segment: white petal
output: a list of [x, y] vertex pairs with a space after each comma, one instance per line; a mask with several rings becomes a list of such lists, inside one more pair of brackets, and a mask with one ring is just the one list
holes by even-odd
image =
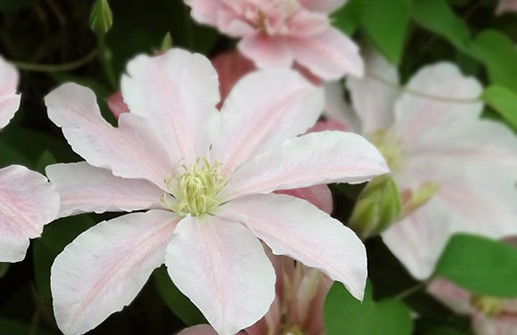
[[281, 143], [285, 140], [305, 132], [311, 126], [316, 122], [323, 108], [323, 91], [313, 86], [296, 72], [287, 70], [268, 70], [255, 72], [245, 77], [234, 86], [221, 111], [221, 127], [212, 149], [212, 157], [224, 163], [225, 168], [231, 171], [253, 156]]
[[167, 258], [166, 262], [170, 276], [179, 289], [192, 300], [219, 334], [232, 335], [258, 321], [268, 310], [274, 298], [275, 275], [273, 267], [265, 254], [261, 244], [249, 231], [238, 223], [207, 216], [200, 218], [187, 217], [179, 223], [174, 236], [167, 250]]
[[245, 225], [259, 238], [270, 246], [274, 254], [289, 256], [300, 261], [306, 265], [320, 269], [333, 279], [342, 282], [355, 298], [362, 300], [366, 283], [367, 269], [366, 250], [359, 238], [348, 228], [319, 209], [307, 202], [288, 195], [266, 194], [268, 195], [254, 195], [234, 200], [222, 206], [220, 216], [230, 220], [238, 221]]
[[327, 131], [308, 134], [285, 142], [281, 145], [268, 151], [243, 165], [234, 174], [223, 191], [223, 196], [229, 199], [248, 194], [259, 193], [268, 193], [274, 190], [283, 190], [310, 186], [318, 184], [339, 183], [359, 183], [367, 181], [378, 175], [389, 172], [384, 159], [374, 146], [359, 135], [336, 131]]
[[16, 262], [24, 259], [30, 238], [40, 237], [44, 225], [54, 220], [57, 216], [59, 208], [59, 195], [45, 177], [22, 166], [12, 165], [0, 170], [0, 262]]
[[155, 132], [144, 119], [129, 113], [123, 113], [119, 118], [119, 128], [114, 128], [103, 119], [97, 105], [95, 95], [90, 89], [71, 83], [67, 83], [52, 91], [45, 99], [48, 110], [49, 117], [54, 123], [63, 128], [63, 133], [74, 150], [84, 158], [89, 164], [97, 167], [110, 169], [115, 175], [127, 178], [137, 178], [146, 179], [164, 188], [164, 180], [171, 175], [174, 166], [163, 147], [162, 143], [156, 137]]
[[444, 118], [455, 117], [456, 114], [461, 113], [476, 118], [481, 114], [482, 104], [477, 100], [481, 93], [482, 87], [476, 79], [462, 75], [456, 65], [449, 63], [439, 63], [421, 69], [407, 84], [407, 89], [418, 92], [423, 92], [425, 96], [409, 92], [402, 94], [395, 104], [395, 130], [405, 142], [415, 145], [423, 141], [432, 141], [431, 137], [437, 133], [427, 131], [435, 124], [439, 123]]
[[173, 212], [153, 210], [145, 213], [133, 213], [100, 223], [80, 235], [57, 256], [51, 270], [51, 286], [55, 318], [61, 331], [68, 335], [85, 333], [98, 325], [113, 313], [119, 311], [133, 300], [146, 282], [153, 270], [164, 263], [166, 247], [179, 218]]
[[6, 126], [19, 108], [20, 102], [20, 94], [16, 94], [19, 79], [19, 75], [15, 67], [6, 61], [0, 56], [0, 129]]
[[217, 124], [218, 113], [214, 106], [220, 101], [217, 73], [207, 58], [199, 54], [195, 54], [179, 49], [172, 49], [159, 56], [151, 57], [144, 55], [138, 56], [129, 62], [127, 68], [127, 74], [122, 77], [121, 87], [124, 99], [132, 113], [139, 115], [150, 121], [170, 153], [175, 160], [187, 165], [195, 162], [197, 157], [203, 157], [208, 149], [210, 142], [211, 129]]
[[361, 122], [363, 134], [368, 134], [381, 129], [387, 128], [393, 123], [393, 110], [394, 104], [399, 92], [396, 87], [400, 81], [396, 67], [390, 64], [378, 53], [372, 50], [366, 50], [366, 75], [362, 78], [355, 78], [351, 77], [347, 78], [347, 85], [350, 91], [353, 104], [355, 111]]
[[94, 167], [85, 162], [61, 164], [50, 165], [46, 167], [47, 176], [60, 194], [61, 200], [60, 216], [63, 217], [88, 212], [102, 213], [108, 211], [129, 211], [153, 208], [164, 208], [160, 201], [160, 197], [164, 192], [159, 188], [146, 180], [126, 179], [114, 176], [109, 170]]

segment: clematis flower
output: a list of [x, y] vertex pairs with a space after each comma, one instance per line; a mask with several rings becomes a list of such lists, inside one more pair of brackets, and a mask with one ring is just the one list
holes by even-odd
[[517, 0], [499, 0], [498, 6], [497, 6], [496, 10], [496, 14], [499, 15], [510, 12], [517, 12]]
[[86, 162], [51, 165], [46, 171], [62, 197], [61, 216], [84, 212], [139, 211], [100, 223], [80, 235], [56, 258], [52, 267], [51, 284], [55, 316], [59, 327], [66, 334], [83, 334], [133, 300], [154, 269], [165, 263], [174, 283], [200, 310], [219, 334], [232, 334], [253, 324], [266, 313], [274, 298], [275, 273], [257, 237], [270, 246], [275, 254], [288, 255], [309, 266], [320, 269], [332, 279], [341, 281], [357, 299], [362, 299], [366, 277], [366, 255], [363, 245], [353, 232], [308, 202], [288, 195], [269, 193], [276, 190], [286, 190], [333, 182], [358, 183], [388, 172], [384, 159], [369, 142], [357, 135], [338, 132], [317, 133], [296, 137], [316, 121], [323, 102], [321, 90], [311, 85], [298, 74], [288, 70], [273, 70], [253, 73], [243, 78], [232, 90], [220, 112], [214, 106], [220, 101], [216, 71], [205, 57], [174, 48], [157, 57], [139, 56], [128, 63], [127, 74], [122, 79], [122, 94], [131, 112], [120, 114], [117, 128], [110, 126], [101, 116], [92, 91], [76, 84], [66, 83], [49, 94], [45, 99], [50, 119], [59, 126], [72, 147]]
[[[270, 257], [274, 265], [277, 278], [275, 299], [267, 314], [254, 325], [243, 330], [239, 335], [325, 335], [323, 320], [323, 307], [326, 296], [332, 284], [329, 278], [317, 270], [306, 267], [301, 264], [296, 264], [288, 257], [271, 255]], [[216, 335], [217, 333], [209, 325], [197, 325], [184, 330], [177, 335]]]
[[416, 278], [423, 279], [430, 275], [449, 237], [456, 232], [471, 232], [494, 238], [514, 235], [517, 231], [515, 223], [517, 216], [515, 177], [514, 173], [517, 162], [517, 140], [510, 130], [501, 124], [493, 121], [479, 119], [483, 105], [478, 99], [483, 89], [476, 79], [463, 76], [455, 65], [445, 62], [425, 67], [412, 77], [401, 91], [396, 90], [398, 79], [396, 70], [377, 54], [370, 53], [367, 63], [371, 75], [361, 80], [350, 78], [348, 82], [356, 119], [348, 123], [352, 130], [370, 139], [386, 158], [403, 199], [404, 217], [382, 234], [384, 242]]
[[260, 68], [283, 67], [289, 68], [295, 63], [307, 69], [315, 75], [325, 80], [338, 79], [349, 73], [355, 76], [363, 76], [363, 64], [358, 52], [358, 47], [346, 36], [331, 25], [327, 15], [345, 4], [347, 0], [236, 0], [184, 0], [192, 8], [191, 15], [196, 21], [217, 27], [221, 32], [232, 37], [241, 38], [237, 48]]
[[444, 279], [438, 278], [431, 283], [428, 288], [428, 292], [433, 295], [457, 313], [470, 316], [473, 330], [475, 335], [517, 335], [517, 299], [504, 299], [488, 296], [481, 296], [473, 294], [463, 289]]
[[[43, 226], [56, 218], [59, 210], [59, 196], [44, 176], [19, 165], [11, 165], [0, 170], [0, 262], [17, 262], [24, 259], [29, 245], [29, 239], [41, 236]], [[17, 70], [0, 56], [0, 128], [5, 127], [12, 118], [19, 107], [20, 101], [20, 94], [16, 94], [19, 77]]]

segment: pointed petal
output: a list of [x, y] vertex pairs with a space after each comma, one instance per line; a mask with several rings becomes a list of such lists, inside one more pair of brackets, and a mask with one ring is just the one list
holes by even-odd
[[187, 217], [178, 224], [174, 237], [167, 250], [167, 258], [166, 262], [170, 276], [179, 289], [192, 300], [219, 334], [229, 335], [251, 325], [261, 318], [267, 311], [274, 298], [275, 275], [273, 267], [264, 252], [262, 245], [249, 231], [238, 223], [220, 219], [216, 217], [207, 216], [200, 218]]
[[124, 99], [132, 113], [142, 116], [151, 123], [175, 161], [179, 161], [188, 166], [196, 161], [196, 158], [205, 156], [211, 140], [210, 135], [212, 127], [216, 124], [218, 116], [215, 106], [220, 101], [217, 73], [207, 58], [199, 54], [193, 54], [181, 49], [172, 49], [159, 56], [151, 57], [144, 55], [138, 56], [129, 62], [127, 68], [127, 74], [122, 77], [121, 87]]
[[279, 144], [304, 132], [316, 122], [323, 108], [323, 91], [312, 85], [296, 72], [288, 70], [267, 70], [249, 74], [236, 84], [226, 101], [221, 112], [221, 127], [212, 147], [212, 157], [222, 162], [225, 168], [230, 172], [253, 156]]
[[0, 170], [0, 262], [15, 262], [23, 260], [29, 243], [29, 238], [35, 238], [40, 236], [44, 225], [54, 220], [57, 216], [59, 208], [59, 197], [54, 188], [43, 175], [21, 166], [13, 165]]
[[285, 190], [321, 184], [337, 183], [359, 183], [367, 181], [378, 175], [389, 172], [384, 159], [374, 146], [357, 134], [334, 131], [308, 134], [285, 142], [281, 145], [266, 152], [241, 166], [233, 175], [223, 192], [223, 197], [231, 199], [244, 195], [256, 193], [268, 193], [275, 190]]
[[348, 1], [346, 0], [299, 0], [299, 3], [306, 8], [313, 11], [317, 11], [326, 13], [330, 13], [336, 10], [342, 6]]
[[348, 228], [341, 223], [305, 201], [286, 195], [267, 194], [265, 195], [254, 195], [234, 200], [222, 206], [220, 216], [230, 220], [238, 221], [245, 225], [259, 238], [271, 247], [274, 254], [290, 256], [308, 266], [320, 269], [334, 280], [342, 282], [355, 298], [362, 299], [366, 283], [367, 271], [366, 251], [364, 246], [358, 237]]
[[286, 41], [280, 37], [273, 37], [258, 33], [256, 34], [244, 37], [238, 44], [238, 47], [242, 54], [253, 61], [258, 68], [291, 68], [294, 59], [292, 53], [286, 44]]
[[20, 94], [16, 94], [19, 79], [19, 75], [15, 67], [6, 61], [0, 56], [0, 129], [6, 126], [19, 108], [20, 102]]
[[114, 176], [109, 170], [94, 167], [85, 162], [58, 164], [46, 166], [46, 172], [49, 179], [59, 192], [61, 199], [60, 217], [90, 212], [101, 213], [108, 211], [129, 211], [153, 208], [165, 208], [160, 201], [160, 196], [165, 192], [147, 180], [127, 179]]
[[74, 150], [84, 158], [89, 164], [97, 167], [110, 169], [115, 175], [127, 178], [137, 178], [146, 179], [164, 188], [164, 179], [170, 175], [173, 165], [159, 140], [155, 137], [154, 132], [143, 119], [125, 112], [119, 118], [119, 128], [114, 128], [103, 119], [97, 105], [95, 95], [90, 89], [71, 83], [67, 83], [52, 91], [45, 99], [48, 110], [49, 118], [57, 125], [63, 128], [63, 133]]
[[294, 56], [295, 61], [305, 67], [317, 76], [325, 80], [334, 80], [339, 79], [345, 75], [349, 74], [360, 77], [364, 74], [363, 62], [359, 54], [359, 49], [351, 39], [333, 27], [330, 27], [321, 33], [307, 38], [290, 38], [288, 42], [289, 48]]
[[166, 247], [179, 219], [173, 212], [154, 210], [145, 213], [133, 213], [100, 223], [80, 235], [57, 256], [51, 270], [51, 284], [54, 312], [59, 329], [66, 334], [82, 334], [94, 328], [115, 312], [119, 311], [133, 300], [146, 282], [153, 270], [164, 263]]
[[347, 86], [350, 91], [353, 104], [355, 111], [361, 122], [363, 134], [369, 134], [378, 130], [388, 128], [393, 122], [393, 111], [394, 103], [400, 91], [395, 87], [399, 82], [399, 77], [396, 67], [388, 63], [380, 54], [373, 50], [366, 50], [366, 65], [367, 75], [363, 78], [355, 78], [351, 77], [347, 78]]
[[[428, 141], [437, 132], [429, 132], [428, 129], [441, 122], [447, 123], [448, 118], [461, 114], [469, 115], [474, 118], [479, 117], [482, 109], [482, 104], [478, 99], [482, 91], [481, 85], [475, 78], [463, 76], [455, 64], [443, 62], [433, 65], [424, 67], [410, 80], [406, 87], [410, 91], [401, 95], [395, 106], [395, 130], [405, 142], [415, 145], [423, 141]], [[412, 93], [416, 92], [425, 92], [425, 96]]]

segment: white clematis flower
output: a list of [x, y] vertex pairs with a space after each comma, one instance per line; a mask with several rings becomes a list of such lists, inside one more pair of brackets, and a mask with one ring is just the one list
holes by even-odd
[[257, 237], [270, 246], [276, 254], [288, 255], [310, 266], [321, 269], [333, 279], [343, 282], [356, 298], [362, 299], [366, 277], [366, 256], [364, 247], [353, 232], [308, 202], [288, 195], [269, 194], [274, 191], [335, 182], [359, 183], [388, 172], [384, 159], [370, 143], [358, 135], [336, 132], [317, 133], [296, 137], [316, 122], [323, 105], [322, 91], [311, 85], [298, 74], [288, 70], [275, 70], [252, 73], [238, 82], [219, 113], [215, 107], [220, 99], [216, 72], [206, 57], [176, 49], [156, 57], [138, 56], [128, 64], [127, 73], [122, 80], [122, 94], [131, 112], [120, 114], [118, 128], [110, 126], [101, 116], [93, 92], [76, 84], [64, 84], [45, 98], [50, 119], [59, 126], [72, 147], [86, 162], [53, 165], [46, 169], [62, 198], [61, 216], [90, 212], [148, 210], [100, 223], [82, 234], [57, 257], [52, 268], [51, 283], [55, 315], [60, 329], [66, 334], [79, 334], [88, 331], [133, 300], [154, 269], [165, 263], [170, 276], [179, 289], [190, 298], [220, 334], [233, 334], [253, 324], [265, 314], [274, 298], [275, 273]]

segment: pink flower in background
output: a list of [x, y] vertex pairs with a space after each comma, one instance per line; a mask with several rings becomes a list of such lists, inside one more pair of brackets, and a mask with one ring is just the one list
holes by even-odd
[[117, 119], [118, 119], [121, 114], [129, 112], [129, 109], [126, 103], [124, 102], [122, 94], [119, 90], [108, 97], [107, 101], [109, 109]]
[[[287, 257], [270, 256], [274, 265], [277, 279], [275, 299], [268, 312], [262, 319], [252, 326], [239, 333], [239, 335], [296, 335], [300, 334], [309, 335], [325, 335], [323, 319], [323, 307], [326, 296], [332, 284], [329, 278], [317, 270], [306, 267], [299, 263], [295, 264], [293, 260]], [[184, 330], [177, 335], [216, 335], [217, 333], [209, 325], [198, 325]]]
[[220, 31], [232, 37], [241, 38], [237, 48], [260, 68], [282, 67], [289, 68], [295, 63], [307, 69], [315, 75], [325, 80], [338, 79], [347, 74], [362, 76], [363, 72], [363, 64], [358, 52], [358, 48], [350, 39], [337, 29], [331, 26], [328, 15], [345, 4], [347, 0], [184, 0], [192, 9], [191, 14], [196, 21], [217, 27]]
[[400, 221], [390, 227], [383, 235], [383, 241], [417, 279], [427, 278], [432, 272], [436, 262], [450, 236], [457, 232], [470, 232], [496, 238], [517, 234], [517, 190], [515, 186], [515, 169], [517, 165], [517, 140], [512, 132], [503, 125], [493, 121], [479, 119], [483, 105], [478, 99], [483, 89], [476, 79], [463, 76], [454, 64], [444, 63], [424, 67], [413, 76], [401, 92], [396, 89], [398, 78], [396, 70], [377, 54], [370, 54], [367, 58], [367, 66], [372, 74], [361, 80], [349, 78], [348, 85], [356, 115], [350, 115], [350, 109], [345, 108], [341, 117], [350, 117], [349, 126], [353, 131], [363, 134], [373, 142], [385, 157], [401, 192], [404, 196], [407, 208], [411, 208]]
[[[43, 226], [56, 218], [59, 210], [59, 196], [44, 176], [19, 165], [11, 165], [0, 170], [0, 262], [17, 262], [24, 259], [29, 245], [29, 239], [39, 237], [43, 231]], [[16, 93], [19, 77], [17, 70], [10, 64], [0, 57], [0, 128], [5, 127], [19, 108], [20, 100], [20, 95]]]
[[470, 315], [475, 335], [517, 335], [517, 299], [504, 299], [487, 296], [481, 296], [473, 294], [463, 289], [444, 279], [439, 278], [434, 280], [428, 287], [428, 292], [448, 306], [457, 313], [462, 314]]
[[370, 143], [356, 135], [339, 132], [314, 133], [296, 137], [317, 121], [323, 102], [322, 92], [293, 71], [275, 70], [254, 72], [237, 83], [226, 100], [220, 112], [214, 107], [220, 100], [216, 71], [205, 57], [174, 48], [161, 56], [151, 57], [141, 55], [131, 61], [122, 80], [122, 94], [131, 112], [120, 114], [117, 129], [102, 120], [93, 91], [74, 84], [64, 84], [45, 98], [50, 119], [62, 128], [65, 136], [75, 151], [85, 158], [86, 162], [50, 165], [46, 171], [62, 197], [61, 216], [91, 212], [148, 210], [122, 216], [100, 223], [79, 236], [56, 259], [52, 267], [51, 284], [55, 316], [60, 329], [66, 334], [85, 333], [132, 301], [155, 268], [165, 263], [172, 279], [179, 289], [192, 300], [219, 334], [232, 334], [253, 324], [266, 313], [274, 298], [274, 271], [257, 237], [269, 245], [275, 254], [289, 255], [305, 264], [322, 270], [332, 279], [341, 281], [357, 299], [363, 296], [366, 277], [366, 256], [364, 247], [356, 235], [338, 221], [308, 202], [288, 195], [269, 194], [273, 191], [295, 189], [333, 182], [361, 182], [388, 171], [383, 159]]
[[498, 6], [497, 6], [496, 10], [496, 14], [500, 15], [504, 13], [511, 12], [517, 12], [517, 0], [499, 0]]

